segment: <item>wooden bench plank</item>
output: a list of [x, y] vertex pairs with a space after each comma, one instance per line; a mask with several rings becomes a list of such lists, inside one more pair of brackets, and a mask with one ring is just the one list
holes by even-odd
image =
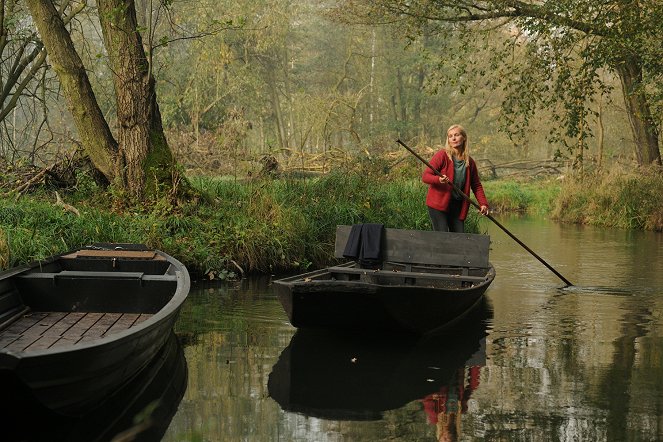
[[87, 257], [90, 258], [116, 258], [139, 259], [147, 260], [158, 259], [165, 259], [154, 251], [148, 250], [143, 251], [139, 250], [109, 250], [83, 249], [85, 250], [80, 250], [72, 254], [62, 256], [65, 258]]
[[[382, 249], [382, 260], [388, 261], [423, 264], [486, 268], [490, 267], [489, 258], [490, 236], [484, 235], [472, 234], [385, 228]], [[352, 226], [348, 225], [337, 226], [334, 257], [343, 259], [343, 254]]]
[[133, 279], [140, 280], [143, 276], [142, 272], [98, 271], [86, 271], [64, 270], [59, 272], [33, 272], [18, 276], [21, 279], [55, 279], [60, 278], [93, 279]]
[[376, 270], [356, 268], [340, 267], [329, 267], [328, 270], [333, 273], [337, 273], [366, 275], [370, 275], [382, 277], [403, 278], [415, 278], [457, 281], [482, 282], [486, 280], [486, 277], [482, 277], [463, 275], [427, 273], [400, 271], [397, 272], [389, 270]]

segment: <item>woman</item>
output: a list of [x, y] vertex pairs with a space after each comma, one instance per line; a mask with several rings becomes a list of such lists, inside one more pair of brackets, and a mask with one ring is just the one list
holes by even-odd
[[464, 224], [469, 208], [470, 203], [454, 190], [450, 183], [454, 184], [467, 195], [472, 190], [480, 206], [480, 210], [483, 215], [489, 214], [489, 206], [478, 173], [476, 164], [469, 154], [469, 145], [465, 129], [459, 125], [452, 125], [447, 131], [447, 136], [445, 148], [438, 151], [430, 161], [430, 165], [440, 172], [441, 176], [436, 175], [434, 171], [427, 167], [424, 172], [422, 178], [423, 182], [429, 184], [429, 188], [426, 199], [433, 230], [438, 231], [464, 232]]

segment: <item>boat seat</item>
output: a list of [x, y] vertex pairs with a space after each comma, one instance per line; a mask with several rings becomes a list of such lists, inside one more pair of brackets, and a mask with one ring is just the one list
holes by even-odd
[[73, 310], [85, 312], [103, 311], [129, 313], [137, 312], [146, 313], [155, 313], [170, 300], [178, 282], [177, 276], [173, 274], [150, 275], [142, 272], [96, 271], [65, 270], [60, 272], [33, 272], [17, 276], [15, 281], [18, 292], [24, 303], [36, 311], [68, 311]]
[[60, 272], [40, 272], [28, 273], [17, 277], [23, 279], [52, 279], [55, 281], [58, 279], [93, 279], [128, 280], [151, 281], [177, 281], [176, 275], [166, 274], [159, 275], [145, 274], [142, 272], [126, 272], [114, 271], [110, 272], [100, 271], [88, 271], [64, 270]]
[[[421, 265], [468, 267], [486, 269], [491, 267], [489, 261], [490, 236], [486, 235], [446, 232], [405, 230], [401, 229], [385, 228], [381, 246], [382, 258], [384, 262], [391, 261], [401, 263], [405, 265]], [[334, 258], [344, 259], [344, 250], [352, 229], [350, 225], [337, 225]]]
[[333, 267], [329, 267], [328, 270], [333, 273], [358, 274], [363, 274], [383, 277], [402, 278], [413, 278], [432, 279], [454, 281], [481, 282], [485, 281], [486, 277], [473, 276], [463, 275], [443, 274], [428, 273], [401, 271], [381, 270], [374, 270], [337, 266]]

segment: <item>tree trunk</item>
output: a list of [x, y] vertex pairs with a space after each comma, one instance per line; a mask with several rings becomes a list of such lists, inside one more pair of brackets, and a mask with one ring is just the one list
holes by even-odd
[[110, 66], [114, 76], [114, 85], [117, 105], [118, 129], [118, 139], [122, 169], [121, 182], [131, 195], [139, 199], [156, 194], [160, 183], [172, 184], [174, 165], [173, 156], [164, 134], [158, 105], [156, 101], [155, 83], [137, 26], [136, 12], [133, 0], [98, 0], [99, 17]]
[[649, 107], [645, 93], [642, 89], [642, 66], [635, 57], [631, 57], [617, 67], [622, 86], [622, 90], [629, 120], [636, 145], [635, 149], [638, 165], [661, 164], [661, 158], [659, 146], [657, 129]]
[[601, 95], [599, 98], [597, 116], [598, 129], [597, 142], [597, 164], [599, 169], [602, 168], [604, 148], [605, 130], [603, 119], [603, 106], [602, 104], [603, 98]]
[[267, 72], [267, 80], [268, 80], [271, 97], [272, 108], [274, 113], [278, 139], [280, 148], [286, 150], [286, 155], [289, 155], [288, 146], [288, 140], [284, 125], [285, 125], [281, 107], [278, 89], [276, 83], [275, 75], [272, 64], [265, 65]]
[[27, 4], [45, 47], [48, 53], [51, 64], [57, 74], [83, 146], [93, 163], [106, 177], [109, 181], [113, 181], [118, 172], [116, 159], [118, 152], [118, 146], [97, 102], [83, 64], [64, 25], [63, 21], [51, 0], [27, 0]]

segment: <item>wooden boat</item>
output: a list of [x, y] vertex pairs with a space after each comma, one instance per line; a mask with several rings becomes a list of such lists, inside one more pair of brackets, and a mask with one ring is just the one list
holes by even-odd
[[45, 407], [65, 415], [80, 415], [103, 403], [106, 398], [133, 379], [160, 351], [168, 339], [180, 309], [189, 292], [190, 280], [185, 266], [165, 253], [139, 245], [121, 244], [99, 244], [0, 273], [0, 385], [22, 385]]
[[[490, 238], [486, 235], [395, 229], [385, 228], [381, 243], [382, 261], [377, 269], [364, 268], [356, 261], [309, 272], [275, 281], [275, 290], [292, 325], [299, 328], [324, 328], [370, 330], [394, 330], [422, 334], [447, 326], [460, 319], [476, 306], [495, 277], [494, 267], [489, 263]], [[352, 226], [337, 226], [335, 256], [342, 259]]]

